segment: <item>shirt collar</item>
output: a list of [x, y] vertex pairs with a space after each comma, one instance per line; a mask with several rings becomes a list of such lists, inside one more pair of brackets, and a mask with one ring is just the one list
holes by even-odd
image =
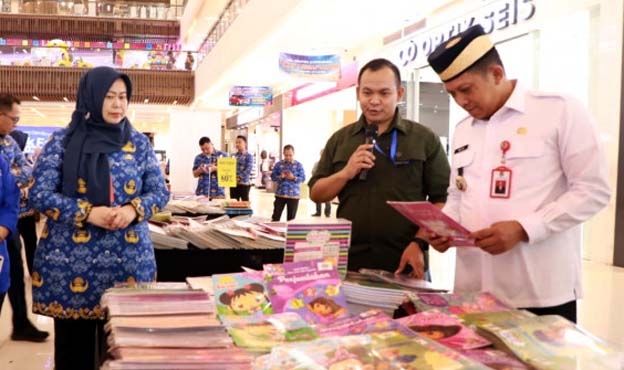
[[[494, 113], [492, 117], [497, 116], [509, 110], [516, 111], [520, 113], [524, 113], [526, 109], [525, 100], [527, 89], [517, 80], [511, 80], [515, 82], [515, 85], [512, 93], [507, 100], [499, 110]], [[480, 120], [472, 117], [472, 124], [479, 122], [485, 122], [484, 120]]]
[[[391, 133], [394, 128], [398, 129], [400, 131], [405, 134], [407, 130], [406, 123], [399, 117], [398, 108], [396, 108], [394, 116], [389, 127], [384, 133]], [[362, 114], [359, 119], [352, 127], [350, 131], [351, 136], [354, 136], [364, 130], [367, 124], [364, 115]]]

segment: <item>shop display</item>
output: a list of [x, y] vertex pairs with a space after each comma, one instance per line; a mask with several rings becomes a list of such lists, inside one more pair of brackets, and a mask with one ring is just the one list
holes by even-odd
[[433, 285], [432, 283], [422, 279], [410, 278], [409, 276], [402, 274], [396, 274], [387, 271], [376, 269], [369, 269], [362, 268], [358, 272], [362, 275], [375, 279], [400, 286], [411, 290], [431, 292], [446, 292], [447, 290]]
[[399, 322], [393, 320], [389, 315], [378, 309], [373, 309], [359, 314], [344, 318], [335, 320], [326, 324], [320, 324], [315, 327], [318, 333], [321, 337], [354, 335], [400, 329], [401, 326]]

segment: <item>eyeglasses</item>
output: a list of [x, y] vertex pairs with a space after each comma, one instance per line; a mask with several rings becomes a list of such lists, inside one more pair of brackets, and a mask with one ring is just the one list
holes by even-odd
[[14, 124], [17, 124], [19, 122], [20, 118], [19, 116], [17, 117], [12, 116], [6, 113], [2, 112], [0, 114], [5, 116], [12, 120]]

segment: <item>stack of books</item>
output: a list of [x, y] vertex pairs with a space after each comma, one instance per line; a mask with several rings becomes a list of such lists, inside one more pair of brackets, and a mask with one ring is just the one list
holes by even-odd
[[199, 290], [192, 290], [185, 284], [152, 283], [113, 288], [106, 291], [101, 300], [102, 307], [107, 310], [109, 319], [105, 326], [108, 337], [107, 341], [112, 359], [105, 363], [103, 369], [249, 369], [251, 357], [241, 350], [233, 346], [232, 341], [216, 316], [214, 301], [209, 293]]

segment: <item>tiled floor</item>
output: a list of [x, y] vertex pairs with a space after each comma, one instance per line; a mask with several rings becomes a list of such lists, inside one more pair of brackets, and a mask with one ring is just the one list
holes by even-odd
[[[584, 261], [583, 265], [585, 298], [580, 301], [579, 312], [579, 321], [581, 326], [598, 337], [609, 341], [624, 348], [624, 301], [624, 269], [596, 263], [589, 261]], [[28, 370], [53, 369], [53, 335], [49, 338], [47, 342], [40, 344], [10, 341], [11, 325], [11, 309], [8, 301], [3, 304], [3, 310], [0, 316], [0, 370]], [[252, 189], [252, 201], [256, 214], [261, 216], [270, 217], [272, 210], [273, 195]], [[451, 281], [448, 277], [448, 267], [447, 258], [435, 256], [436, 262], [432, 264], [432, 276], [445, 277], [441, 280], [442, 284]], [[53, 325], [52, 320], [42, 316], [33, 315], [32, 320], [38, 328], [52, 332]], [[314, 212], [314, 204], [306, 200], [302, 200], [299, 207], [298, 218], [306, 218]], [[335, 206], [331, 212], [335, 216]]]

